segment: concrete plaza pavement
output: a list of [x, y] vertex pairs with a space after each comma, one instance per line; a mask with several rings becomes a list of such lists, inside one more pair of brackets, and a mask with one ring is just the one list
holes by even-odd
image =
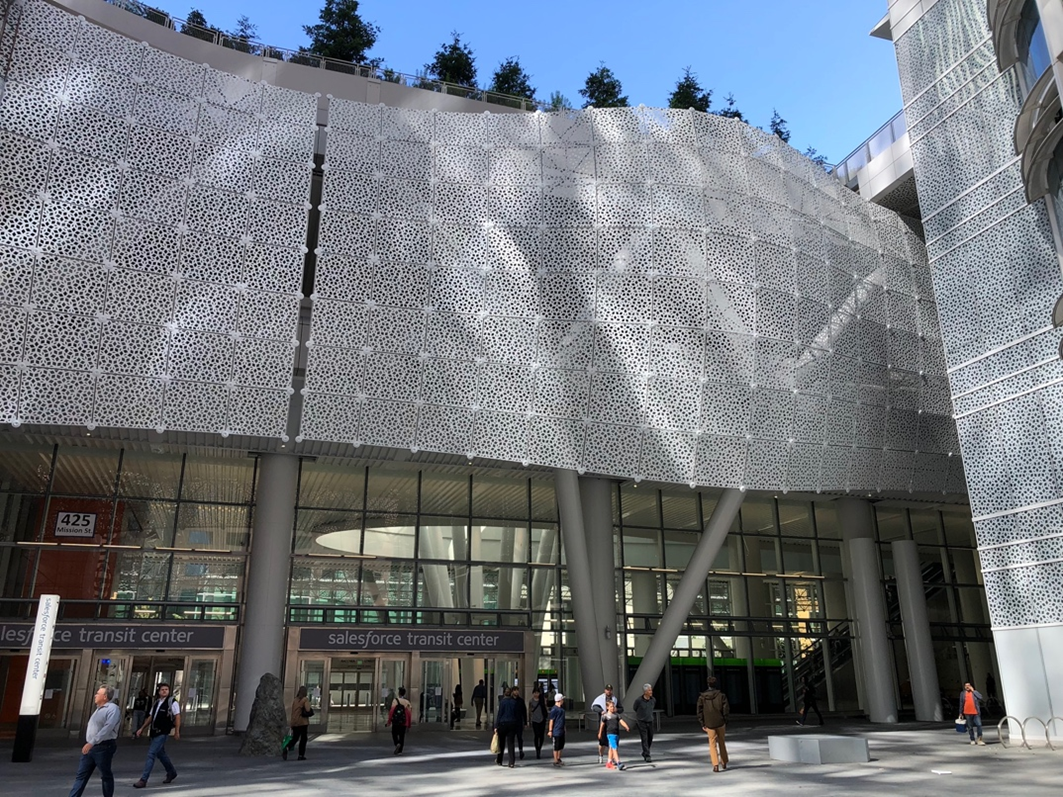
[[[163, 784], [165, 773], [158, 763], [146, 790], [134, 790], [148, 745], [144, 741], [120, 740], [114, 763], [117, 795], [166, 795], [170, 797], [232, 797], [294, 794], [303, 797], [335, 797], [339, 795], [392, 794], [468, 797], [473, 795], [594, 794], [605, 788], [641, 795], [772, 795], [802, 793], [821, 795], [892, 794], [905, 795], [1058, 795], [1063, 792], [1063, 751], [1001, 746], [993, 724], [986, 728], [987, 747], [972, 746], [948, 724], [878, 726], [852, 720], [799, 729], [792, 720], [734, 720], [728, 728], [729, 770], [713, 774], [704, 734], [697, 732], [693, 718], [669, 720], [653, 744], [653, 763], [642, 762], [637, 733], [622, 735], [621, 754], [630, 765], [624, 772], [607, 770], [597, 764], [597, 748], [591, 732], [572, 729], [568, 735], [564, 769], [553, 768], [545, 749], [542, 759], [536, 761], [530, 728], [525, 735], [526, 758], [513, 769], [496, 766], [488, 750], [489, 732], [428, 730], [413, 726], [403, 755], [393, 756], [390, 733], [311, 737], [306, 761], [240, 757], [238, 737], [185, 737], [166, 745], [180, 776], [173, 783]], [[11, 741], [0, 742], [0, 796], [31, 797], [68, 794], [78, 764], [81, 742], [39, 742], [31, 764], [11, 764]], [[863, 736], [870, 740], [871, 763], [831, 765], [790, 764], [769, 759], [767, 737], [774, 734], [824, 732]], [[101, 794], [99, 776], [95, 774], [84, 794]]]

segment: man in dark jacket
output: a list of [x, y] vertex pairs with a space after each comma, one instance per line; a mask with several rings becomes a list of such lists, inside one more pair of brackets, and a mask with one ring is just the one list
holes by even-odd
[[725, 771], [729, 761], [725, 743], [725, 729], [729, 714], [729, 705], [726, 695], [716, 687], [717, 682], [715, 677], [711, 676], [708, 679], [708, 689], [700, 694], [697, 705], [697, 716], [702, 729], [707, 733], [710, 753], [714, 772], [719, 772], [721, 766]]
[[472, 697], [473, 702], [476, 712], [476, 723], [475, 728], [481, 729], [481, 718], [487, 693], [484, 680], [480, 679], [478, 684], [473, 688]]
[[642, 747], [642, 756], [647, 763], [651, 762], [651, 748], [653, 740], [654, 722], [654, 712], [656, 704], [656, 700], [653, 695], [653, 689], [651, 684], [647, 683], [643, 685], [643, 693], [635, 699], [633, 706]]
[[515, 764], [515, 751], [514, 746], [517, 733], [521, 726], [523, 707], [520, 700], [512, 697], [509, 689], [505, 690], [504, 696], [498, 703], [495, 719], [495, 731], [498, 735], [499, 749], [496, 758], [497, 765], [503, 766], [503, 753], [508, 750], [509, 767], [513, 768]]

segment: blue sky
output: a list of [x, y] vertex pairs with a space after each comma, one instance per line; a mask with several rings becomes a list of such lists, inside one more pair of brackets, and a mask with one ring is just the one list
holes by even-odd
[[[645, 3], [546, 0], [518, 5], [472, 0], [441, 2], [361, 0], [360, 15], [382, 29], [372, 53], [397, 71], [413, 73], [422, 68], [455, 29], [474, 50], [481, 84], [486, 84], [497, 65], [508, 56], [518, 56], [542, 100], [558, 89], [579, 107], [583, 101], [578, 92], [588, 74], [604, 61], [620, 79], [632, 105], [663, 106], [686, 65], [692, 68], [704, 87], [714, 89], [713, 104], [717, 108], [730, 91], [750, 123], [766, 128], [774, 107], [788, 121], [796, 148], [814, 147], [834, 164], [844, 157], [902, 107], [892, 44], [867, 34], [886, 12], [886, 0], [720, 0], [686, 0], [656, 5]], [[293, 49], [307, 43], [301, 25], [316, 23], [320, 0], [306, 0], [299, 4], [268, 0], [257, 4], [244, 0], [186, 0], [164, 0], [158, 5], [181, 19], [192, 6], [201, 9], [212, 26], [231, 30], [239, 14], [246, 13], [257, 26], [260, 41]]]

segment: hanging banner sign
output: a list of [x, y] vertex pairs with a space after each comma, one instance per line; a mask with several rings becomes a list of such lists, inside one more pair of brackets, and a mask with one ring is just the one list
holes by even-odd
[[[63, 649], [104, 648], [203, 649], [220, 649], [224, 647], [224, 626], [147, 624], [133, 625], [99, 624], [54, 624], [48, 639], [52, 646]], [[34, 626], [20, 623], [0, 623], [0, 649], [8, 648], [13, 649], [29, 647], [34, 636]]]
[[77, 537], [92, 538], [95, 534], [97, 513], [59, 512], [56, 517], [56, 523], [53, 536], [60, 537]]
[[39, 716], [43, 697], [60, 597], [56, 595], [40, 595], [37, 617], [33, 630], [19, 716]]

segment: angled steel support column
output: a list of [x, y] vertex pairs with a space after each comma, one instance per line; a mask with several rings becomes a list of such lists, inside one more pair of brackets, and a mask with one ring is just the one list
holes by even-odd
[[669, 660], [672, 648], [695, 601], [699, 591], [703, 589], [709, 572], [739, 510], [745, 494], [734, 488], [724, 490], [678, 584], [639, 667], [627, 689], [625, 695], [637, 684], [654, 683]]
[[594, 600], [578, 476], [573, 469], [555, 469], [555, 487], [560, 520], [562, 543], [564, 548], [570, 593], [578, 643], [578, 654], [585, 705], [597, 695], [603, 678], [594, 607]]
[[289, 569], [300, 463], [297, 457], [283, 454], [265, 454], [260, 457], [247, 580], [245, 612], [240, 644], [234, 727], [236, 731], [246, 731], [259, 679], [266, 672], [281, 676]]
[[943, 717], [937, 672], [917, 543], [913, 540], [899, 540], [892, 543], [893, 556], [913, 700], [918, 721], [941, 721]]
[[619, 664], [619, 653], [617, 627], [617, 611], [616, 566], [612, 518], [612, 482], [604, 478], [580, 477], [579, 482], [590, 570], [589, 574], [593, 593], [595, 618], [603, 682], [597, 685], [590, 683], [591, 691], [608, 684], [617, 684], [622, 680]]
[[874, 522], [871, 504], [863, 499], [841, 498], [834, 503], [851, 567], [852, 612], [856, 622], [856, 647], [864, 684], [865, 707], [872, 722], [897, 723], [897, 708], [893, 686], [892, 663], [886, 631], [886, 609], [874, 534]]

